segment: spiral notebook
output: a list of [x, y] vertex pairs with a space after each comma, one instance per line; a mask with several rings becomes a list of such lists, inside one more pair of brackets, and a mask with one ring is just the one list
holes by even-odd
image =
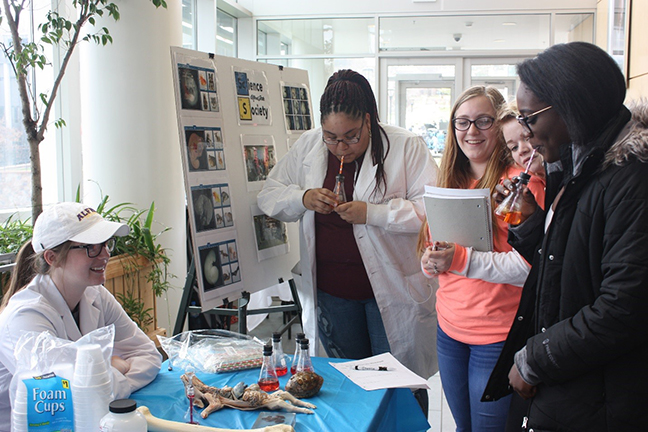
[[480, 251], [492, 251], [493, 247], [490, 189], [456, 189], [425, 186], [424, 203], [432, 241], [445, 241], [454, 243]]

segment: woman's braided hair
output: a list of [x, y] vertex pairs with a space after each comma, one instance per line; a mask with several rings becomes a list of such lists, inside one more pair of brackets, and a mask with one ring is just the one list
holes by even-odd
[[[322, 123], [328, 115], [334, 113], [343, 113], [353, 120], [363, 118], [366, 113], [370, 115], [371, 147], [372, 164], [377, 165], [375, 178], [376, 182], [373, 193], [377, 192], [382, 184], [386, 191], [386, 175], [384, 171], [384, 161], [389, 153], [390, 141], [384, 130], [380, 125], [376, 100], [370, 85], [364, 76], [350, 69], [336, 71], [328, 81], [320, 102], [320, 116]], [[383, 145], [383, 135], [387, 146]]]

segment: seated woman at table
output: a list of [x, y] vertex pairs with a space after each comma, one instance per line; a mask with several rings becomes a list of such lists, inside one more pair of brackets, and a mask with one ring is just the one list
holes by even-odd
[[[0, 418], [6, 419], [10, 416], [9, 384], [16, 369], [14, 349], [22, 331], [49, 332], [59, 338], [75, 341], [91, 331], [113, 324], [115, 329], [113, 356], [111, 360], [114, 384], [113, 391], [116, 399], [128, 397], [130, 393], [146, 385], [154, 379], [161, 367], [161, 357], [154, 344], [127, 315], [122, 307], [104, 286], [106, 266], [114, 243], [114, 236], [126, 236], [130, 230], [127, 225], [106, 220], [94, 210], [82, 204], [63, 202], [46, 209], [38, 218], [34, 227], [32, 241], [24, 244], [19, 253], [8, 291], [4, 294], [0, 308]], [[8, 424], [2, 424], [0, 431], [8, 430]]]

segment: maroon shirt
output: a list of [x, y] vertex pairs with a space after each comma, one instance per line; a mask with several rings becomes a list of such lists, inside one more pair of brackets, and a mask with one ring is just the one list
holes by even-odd
[[[336, 297], [354, 300], [364, 300], [373, 298], [373, 293], [353, 232], [353, 225], [345, 221], [335, 212], [326, 215], [316, 212], [315, 217], [317, 288]], [[344, 165], [343, 170], [345, 190], [347, 200], [352, 201], [357, 166], [358, 172], [362, 163], [362, 157], [356, 161]], [[327, 173], [322, 187], [332, 190], [335, 186], [336, 176], [339, 172], [340, 161], [329, 151]]]

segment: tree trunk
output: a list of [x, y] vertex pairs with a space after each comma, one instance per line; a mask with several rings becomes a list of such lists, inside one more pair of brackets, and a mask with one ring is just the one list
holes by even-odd
[[32, 223], [33, 225], [42, 211], [43, 204], [42, 199], [41, 165], [40, 160], [40, 153], [39, 148], [40, 140], [32, 138], [28, 140], [30, 151], [31, 179], [32, 193], [31, 197], [32, 211]]

